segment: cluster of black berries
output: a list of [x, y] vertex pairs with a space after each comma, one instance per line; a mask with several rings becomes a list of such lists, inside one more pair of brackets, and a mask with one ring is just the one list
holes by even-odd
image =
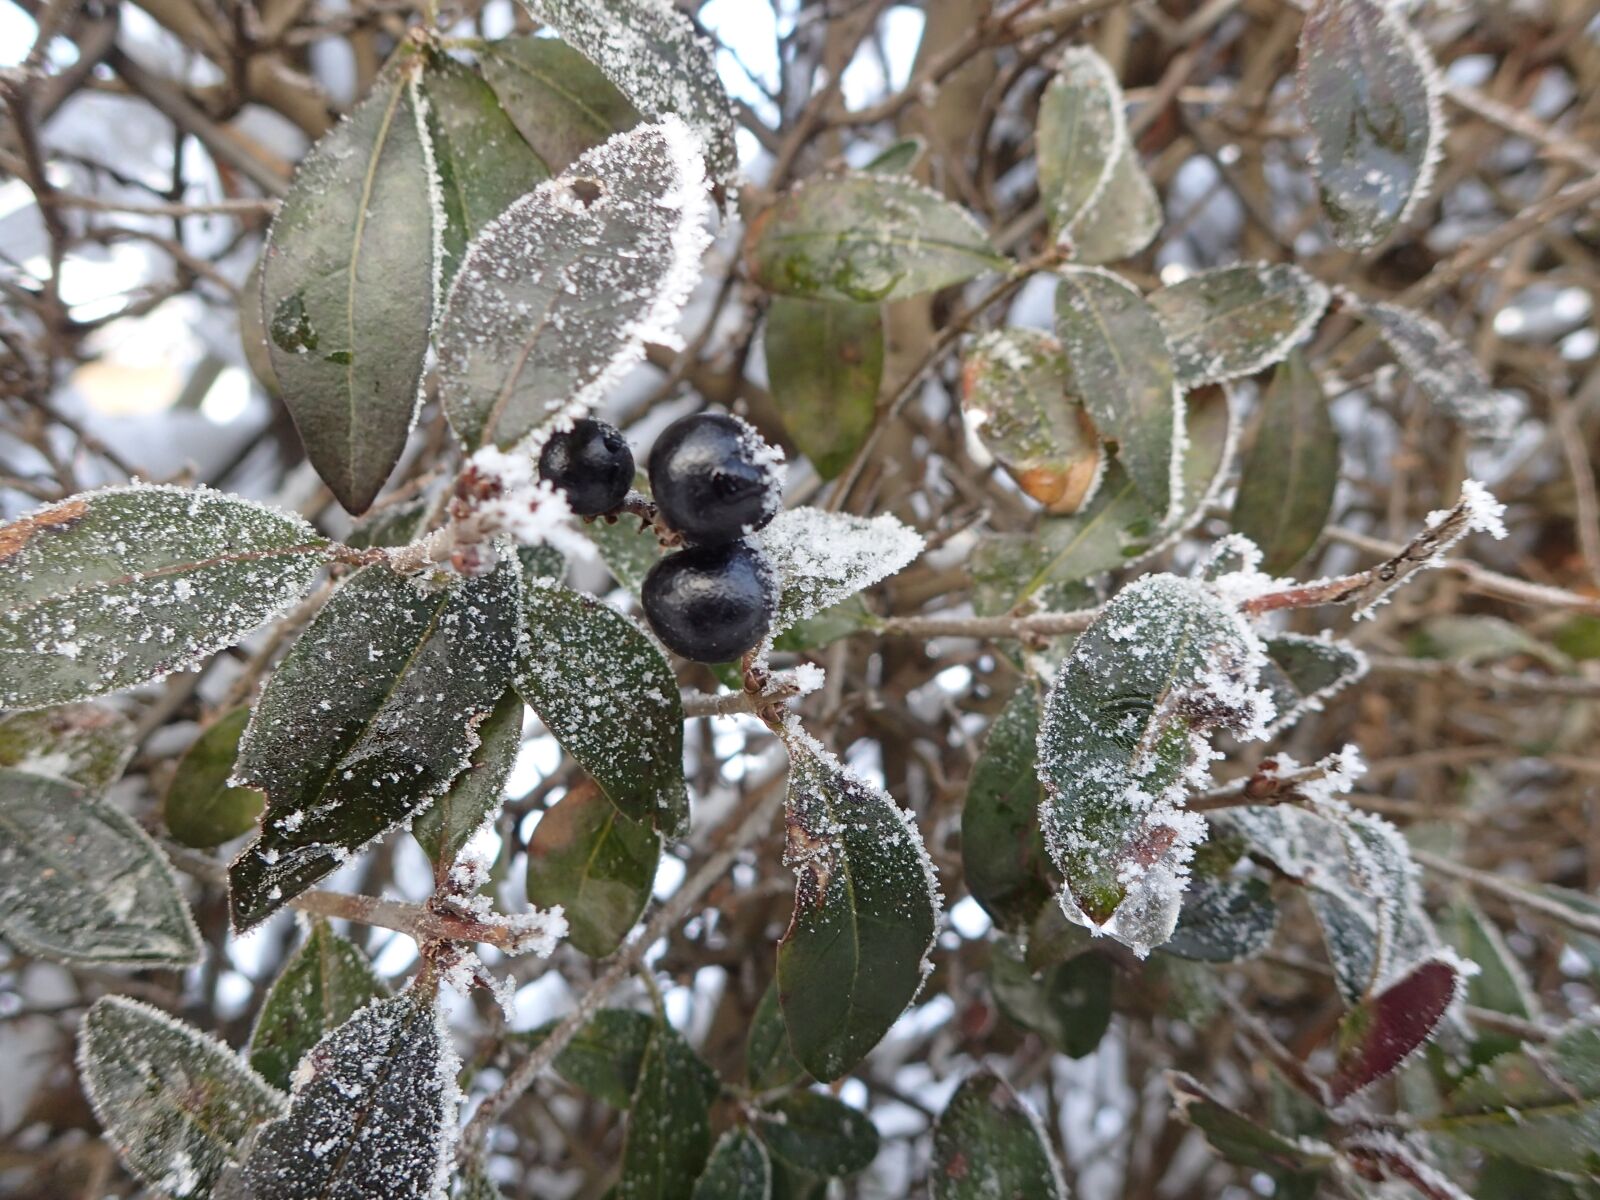
[[[732, 661], [758, 645], [770, 627], [775, 605], [775, 584], [766, 558], [744, 539], [744, 534], [764, 527], [779, 510], [780, 486], [774, 452], [746, 422], [730, 416], [698, 414], [675, 421], [657, 440], [649, 461], [650, 483], [661, 522], [682, 539], [687, 548], [662, 558], [649, 572], [642, 587], [643, 610], [652, 628], [667, 647], [686, 658], [713, 663]], [[633, 456], [618, 429], [587, 418], [547, 441], [540, 460], [540, 476], [565, 492], [571, 509], [580, 516], [611, 512], [623, 503], [634, 473]]]

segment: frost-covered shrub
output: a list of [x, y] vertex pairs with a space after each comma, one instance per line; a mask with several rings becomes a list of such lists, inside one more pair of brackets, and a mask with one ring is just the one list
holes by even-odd
[[[0, 79], [13, 118], [1, 164], [31, 188], [49, 251], [8, 279], [0, 376], [17, 397], [0, 451], [32, 454], [0, 488], [0, 1020], [69, 1019], [79, 1085], [108, 1145], [69, 1186], [70, 1122], [41, 1101], [10, 1121], [0, 1191], [261, 1200], [564, 1196], [715, 1200], [926, 1193], [941, 1200], [1129, 1195], [1590, 1196], [1600, 1173], [1600, 1035], [1589, 1014], [1600, 914], [1571, 824], [1529, 879], [1464, 866], [1496, 804], [1385, 786], [1409, 770], [1437, 791], [1452, 765], [1530, 759], [1455, 782], [1539, 805], [1582, 757], [1593, 713], [1498, 733], [1489, 713], [1450, 728], [1450, 697], [1592, 698], [1599, 540], [1583, 418], [1547, 371], [1548, 414], [1522, 412], [1533, 353], [1497, 373], [1494, 339], [1432, 299], [1480, 271], [1497, 297], [1543, 265], [1521, 239], [1550, 236], [1569, 276], [1591, 243], [1596, 153], [1550, 113], [1513, 110], [1434, 66], [1473, 8], [1332, 0], [1282, 7], [932, 1], [912, 76], [890, 87], [906, 5], [869, 24], [833, 5], [780, 6], [782, 94], [768, 95], [669, 0], [525, 0], [524, 30], [486, 40], [499, 0], [479, 11], [257, 12], [213, 29], [203, 9], [147, 8], [232, 75], [221, 91], [162, 79], [113, 47], [97, 6], [41, 8], [39, 49]], [[95, 322], [62, 298], [82, 213], [155, 218], [187, 289], [231, 280], [184, 245], [200, 213], [265, 217], [235, 308], [253, 378], [293, 421], [284, 452], [310, 468], [264, 489], [144, 478], [60, 403]], [[139, 163], [98, 164], [51, 140], [43, 112], [102, 66], [172, 123], [236, 203], [130, 202]], [[1538, 207], [1427, 267], [1428, 225], [1467, 201], [1448, 141], [1444, 98], [1517, 141], [1504, 191]], [[1541, 487], [1511, 467], [1520, 420], [1565, 446], [1576, 566], [1540, 558]], [[288, 102], [313, 65], [294, 47], [337, 33], [379, 57], [343, 120]], [[297, 114], [313, 136], [287, 181], [231, 125], [244, 98]], [[1468, 559], [1506, 540], [1536, 582]], [[884, 59], [878, 97], [856, 94], [872, 41]], [[0, 1032], [8, 1056], [63, 1054]], [[1248, 235], [1210, 203], [1236, 193]], [[735, 48], [739, 20], [705, 7]]]

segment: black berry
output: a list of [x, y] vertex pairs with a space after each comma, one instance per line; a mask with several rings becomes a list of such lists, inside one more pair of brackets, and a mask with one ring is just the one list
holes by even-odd
[[711, 663], [731, 662], [757, 646], [770, 628], [775, 602], [772, 574], [764, 556], [743, 541], [696, 547], [664, 557], [651, 569], [642, 586], [643, 610], [652, 628], [666, 646], [684, 658]]
[[539, 463], [539, 476], [564, 492], [573, 513], [582, 516], [590, 516], [611, 511], [622, 502], [633, 482], [635, 469], [633, 456], [621, 432], [609, 424], [585, 418], [576, 421], [571, 429], [552, 435], [543, 448]]
[[706, 545], [733, 541], [749, 530], [762, 528], [776, 515], [780, 504], [779, 456], [750, 425], [735, 417], [705, 413], [688, 416], [668, 427], [657, 440], [650, 457], [649, 474], [653, 496], [667, 525], [690, 543]]

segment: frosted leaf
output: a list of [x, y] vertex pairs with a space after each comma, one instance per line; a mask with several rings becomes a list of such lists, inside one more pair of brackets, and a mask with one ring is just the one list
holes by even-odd
[[515, 36], [484, 43], [477, 52], [479, 67], [511, 122], [552, 174], [564, 171], [579, 157], [614, 134], [627, 131], [642, 121], [640, 114], [594, 64], [561, 40], [547, 36]]
[[1255, 957], [1269, 949], [1278, 924], [1279, 910], [1266, 881], [1255, 877], [1231, 877], [1199, 874], [1190, 880], [1176, 927], [1163, 949], [1184, 958], [1206, 962], [1235, 962]]
[[717, 1090], [716, 1077], [670, 1024], [658, 1022], [639, 1064], [638, 1080], [631, 1097], [628, 1124], [621, 1157], [621, 1172], [616, 1188], [617, 1200], [655, 1200], [688, 1195], [706, 1162], [711, 1147], [709, 1105]]
[[1182, 807], [1187, 792], [1205, 785], [1212, 756], [1208, 733], [1224, 728], [1242, 737], [1259, 737], [1271, 713], [1270, 699], [1256, 687], [1263, 655], [1259, 641], [1234, 610], [1202, 583], [1165, 575], [1144, 576], [1118, 593], [1081, 637], [1057, 673], [1040, 726], [1038, 772], [1048, 794], [1040, 813], [1047, 847], [1068, 882], [1061, 901], [1068, 916], [1131, 947], [1141, 957], [1169, 937], [1177, 919], [1193, 847], [1205, 838], [1205, 822]]
[[[1081, 511], [1071, 517], [1045, 518], [1034, 534], [988, 534], [975, 549], [971, 562], [980, 613], [1006, 612], [1029, 598], [1049, 609], [1072, 607], [1073, 588], [1081, 581], [1110, 570], [1135, 566], [1162, 550], [1196, 524], [1226, 479], [1237, 436], [1237, 423], [1227, 391], [1221, 386], [1198, 389], [1186, 399], [1182, 500], [1166, 522], [1153, 515], [1130, 478], [1115, 458], [1108, 463], [1102, 482]], [[1078, 597], [1077, 605], [1092, 602]]]
[[462, 262], [468, 242], [508, 206], [547, 178], [551, 173], [518, 132], [488, 84], [477, 73], [438, 50], [427, 50], [418, 92], [427, 133], [428, 162], [436, 182], [438, 207], [434, 217], [440, 289], [447, 287]]
[[437, 869], [451, 864], [478, 830], [495, 819], [502, 805], [504, 786], [522, 744], [522, 728], [525, 705], [515, 690], [509, 689], [478, 729], [480, 740], [467, 765], [446, 792], [414, 819], [411, 832]]
[[1462, 992], [1467, 968], [1451, 951], [1441, 951], [1414, 964], [1347, 1012], [1340, 1025], [1338, 1056], [1330, 1086], [1334, 1100], [1341, 1101], [1391, 1073], [1428, 1040]]
[[1042, 332], [1020, 327], [983, 333], [972, 345], [963, 359], [962, 409], [969, 428], [974, 428], [988, 450], [1016, 480], [1021, 490], [1055, 514], [1073, 514], [1090, 502], [1102, 482], [1108, 456], [1082, 403], [1068, 392], [1067, 363], [1059, 342]]
[[288, 1114], [263, 1128], [238, 1171], [219, 1191], [219, 1200], [304, 1200], [311, 1196], [323, 1200], [444, 1200], [452, 1165], [459, 1091], [455, 1082], [459, 1064], [433, 990], [415, 986], [406, 993], [370, 1004], [323, 1038], [300, 1063]]
[[1264, 570], [1271, 575], [1284, 575], [1312, 549], [1326, 524], [1332, 508], [1340, 472], [1340, 445], [1325, 393], [1305, 357], [1295, 349], [1279, 367], [1261, 400], [1261, 415], [1254, 442], [1243, 463], [1231, 519], [1232, 527], [1256, 541], [1263, 551]]
[[831, 1177], [847, 1176], [863, 1170], [876, 1158], [881, 1140], [870, 1117], [829, 1094], [800, 1089], [771, 1102], [753, 1121], [772, 1156], [796, 1169]]
[[923, 537], [887, 512], [870, 518], [803, 507], [786, 510], [748, 540], [768, 556], [782, 590], [769, 637], [775, 637], [792, 625], [833, 606], [903, 569], [923, 551]]
[[1306, 16], [1300, 39], [1298, 81], [1300, 105], [1313, 137], [1313, 164], [1325, 216], [1340, 247], [1358, 252], [1376, 245], [1407, 220], [1431, 187], [1444, 133], [1437, 70], [1422, 43], [1397, 11], [1382, 0], [1315, 0]]
[[473, 242], [450, 290], [439, 334], [439, 386], [446, 412], [456, 433], [470, 449], [490, 444], [506, 448], [586, 413], [628, 369], [641, 360], [646, 342], [678, 343], [675, 322], [699, 274], [709, 207], [702, 160], [695, 139], [679, 120], [671, 118], [615, 136], [505, 210]]
[[252, 830], [265, 801], [263, 795], [254, 789], [233, 787], [229, 782], [236, 764], [238, 744], [250, 715], [248, 707], [241, 707], [220, 717], [203, 730], [181, 757], [162, 802], [162, 820], [172, 838], [183, 845], [204, 849], [219, 845]]
[[94, 799], [79, 787], [62, 780], [0, 768], [0, 935], [18, 951], [67, 962], [136, 967], [185, 967], [201, 960], [202, 944], [172, 869], [159, 848], [130, 817], [108, 802]]
[[387, 996], [389, 991], [358, 946], [334, 932], [324, 919], [311, 920], [304, 940], [287, 961], [266, 994], [252, 1030], [248, 1051], [251, 1066], [267, 1081], [287, 1092], [300, 1059], [326, 1035], [374, 1000]]
[[730, 181], [738, 166], [733, 134], [733, 113], [713, 60], [712, 46], [668, 0], [522, 0], [534, 19], [549, 24], [562, 39], [597, 65], [638, 110], [652, 120], [676, 115], [696, 134], [713, 177], [722, 184]]
[[1062, 232], [1103, 193], [1117, 161], [1123, 156], [1129, 142], [1121, 88], [1109, 64], [1093, 48], [1076, 46], [1065, 50], [1057, 73], [1040, 97], [1036, 133], [1039, 191], [1053, 232]]
[[105, 996], [95, 1002], [86, 1015], [79, 1033], [78, 1064], [83, 1085], [107, 1139], [131, 1173], [157, 1191], [178, 1200], [209, 1197], [214, 1183], [258, 1125], [284, 1113], [284, 1098], [222, 1043], [144, 1003], [120, 996]]
[[933, 868], [911, 815], [816, 744], [792, 716], [782, 735], [790, 756], [785, 862], [795, 871], [796, 889], [792, 919], [779, 945], [777, 978], [784, 1019], [795, 1056], [814, 1077], [826, 1081], [838, 1078], [873, 1048], [916, 996], [931, 966], [925, 958], [933, 946], [942, 899]]
[[101, 792], [120, 777], [135, 748], [135, 729], [133, 723], [114, 708], [95, 704], [78, 704], [11, 713], [0, 716], [0, 767], [47, 776], [80, 786], [92, 792]]
[[[580, 1029], [554, 1059], [552, 1067], [565, 1082], [607, 1105], [626, 1110], [631, 1104], [645, 1056], [659, 1026], [653, 1016], [630, 1009], [602, 1008]], [[533, 1048], [543, 1041], [559, 1022], [552, 1021], [525, 1034], [512, 1034]]]
[[784, 295], [872, 303], [902, 299], [959, 283], [985, 272], [1007, 269], [1009, 262], [995, 251], [986, 233], [963, 207], [916, 181], [901, 178], [857, 174], [836, 178], [815, 178], [792, 187], [752, 222], [745, 243], [745, 263], [753, 280], [769, 291]]
[[1254, 263], [1200, 272], [1148, 296], [1171, 345], [1179, 386], [1185, 389], [1255, 373], [1285, 358], [1288, 352], [1307, 338], [1329, 304], [1329, 289], [1295, 265]]
[[772, 1187], [772, 1167], [766, 1148], [747, 1128], [733, 1127], [724, 1133], [713, 1148], [704, 1172], [696, 1183], [691, 1200], [770, 1200]]
[[367, 98], [308, 150], [267, 234], [260, 286], [270, 362], [313, 466], [347, 510], [357, 514], [368, 508], [399, 458], [419, 407], [421, 378], [437, 301], [440, 195], [425, 118], [426, 103], [417, 87], [422, 58], [410, 55], [380, 74]]
[[404, 578], [379, 565], [356, 573], [337, 590], [269, 679], [241, 745], [235, 780], [267, 792], [260, 833], [230, 866], [230, 904], [236, 929], [252, 927], [363, 848], [418, 813], [453, 781], [479, 742], [477, 728], [507, 691], [521, 637], [521, 578], [515, 557], [507, 557], [489, 574], [470, 579], [449, 575]]
[[565, 750], [597, 783], [621, 815], [656, 827], [669, 836], [679, 836], [687, 828], [688, 806], [683, 773], [683, 713], [676, 679], [659, 650], [634, 621], [592, 598], [562, 586], [529, 588], [526, 599], [528, 639], [525, 656], [518, 668], [517, 688]]
[[1181, 498], [1184, 439], [1182, 397], [1176, 385], [1173, 359], [1156, 313], [1132, 286], [1110, 272], [1095, 268], [1072, 268], [1061, 271], [1056, 298], [1056, 330], [1065, 351], [1073, 394], [1082, 400], [1100, 434], [1118, 443], [1118, 461], [1135, 484], [1149, 509], [1164, 523]]
[[80, 494], [0, 527], [0, 707], [33, 708], [90, 697], [159, 678], [194, 665], [290, 606], [308, 589], [325, 562], [326, 543], [301, 518], [207, 489], [138, 485]]
[[1349, 1134], [1340, 1142], [1340, 1155], [1362, 1179], [1400, 1181], [1410, 1186], [1405, 1193], [1424, 1196], [1429, 1200], [1476, 1200], [1433, 1162], [1428, 1150], [1420, 1139], [1406, 1137], [1386, 1129], [1360, 1128]]
[[1471, 351], [1431, 318], [1401, 306], [1385, 302], [1359, 305], [1357, 311], [1374, 325], [1409, 377], [1438, 408], [1458, 421], [1471, 435], [1497, 439], [1508, 434], [1517, 410], [1516, 402], [1494, 389], [1488, 376]]
[[426, 522], [433, 512], [433, 498], [425, 494], [407, 500], [385, 504], [371, 511], [356, 521], [342, 541], [346, 546], [357, 549], [403, 547], [424, 535]]
[[928, 1172], [931, 1200], [990, 1200], [997, 1197], [1027, 1197], [1031, 1200], [1065, 1200], [1069, 1194], [1047, 1133], [1037, 1116], [1003, 1078], [987, 1068], [980, 1068], [958, 1086], [933, 1129], [933, 1161]]
[[1159, 232], [1164, 218], [1159, 196], [1148, 176], [1140, 166], [1136, 150], [1130, 142], [1114, 161], [1105, 184], [1092, 204], [1078, 216], [1064, 237], [1071, 243], [1073, 262], [1089, 265], [1111, 263], [1132, 257], [1147, 247]]
[[1267, 638], [1264, 643], [1269, 662], [1263, 666], [1261, 680], [1272, 696], [1277, 715], [1268, 728], [1268, 737], [1288, 730], [1307, 714], [1320, 711], [1327, 700], [1366, 675], [1368, 667], [1366, 656], [1352, 644], [1325, 635], [1317, 637], [1288, 633]]
[[[1287, 804], [1241, 806], [1212, 815], [1219, 834], [1241, 837], [1250, 853], [1306, 887], [1319, 924], [1341, 994], [1350, 1003], [1438, 948], [1437, 936], [1422, 906], [1415, 867], [1402, 835], [1382, 818], [1350, 810], [1338, 797], [1353, 778], [1347, 762], [1336, 756], [1309, 773], [1320, 777], [1298, 789], [1315, 804], [1315, 810]], [[1278, 756], [1279, 765], [1288, 769], [1293, 764]]]
[[527, 896], [534, 904], [561, 909], [567, 921], [567, 938], [582, 954], [601, 959], [617, 949], [636, 925], [650, 899], [661, 856], [662, 836], [647, 820], [633, 820], [622, 814], [591, 779], [579, 782], [543, 814], [528, 843]]

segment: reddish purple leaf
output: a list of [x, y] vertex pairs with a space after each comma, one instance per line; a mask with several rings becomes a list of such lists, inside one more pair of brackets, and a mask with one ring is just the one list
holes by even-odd
[[1426, 1042], [1454, 999], [1462, 977], [1458, 962], [1451, 958], [1437, 957], [1423, 960], [1382, 991], [1365, 999], [1348, 1013], [1340, 1027], [1338, 1061], [1331, 1084], [1334, 1099], [1342, 1100], [1395, 1070], [1407, 1057]]

